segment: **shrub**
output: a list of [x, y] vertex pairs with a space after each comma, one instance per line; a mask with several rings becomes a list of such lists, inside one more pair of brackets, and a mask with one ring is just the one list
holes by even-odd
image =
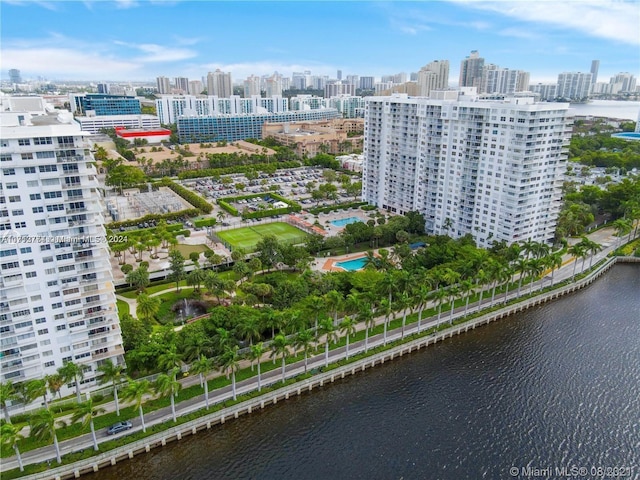
[[133, 271], [133, 266], [129, 264], [125, 264], [121, 266], [121, 271], [126, 275], [132, 271]]
[[216, 224], [216, 220], [213, 218], [208, 218], [204, 219], [199, 219], [194, 221], [194, 226], [199, 228], [204, 227], [213, 226]]

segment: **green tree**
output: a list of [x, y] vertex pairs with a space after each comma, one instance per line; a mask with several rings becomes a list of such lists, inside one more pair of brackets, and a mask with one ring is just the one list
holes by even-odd
[[275, 359], [280, 355], [282, 362], [282, 382], [284, 383], [286, 378], [285, 375], [286, 361], [286, 357], [289, 353], [289, 342], [286, 336], [282, 334], [278, 334], [272, 339], [271, 346], [272, 351], [270, 356]]
[[368, 302], [362, 302], [357, 313], [357, 321], [364, 323], [365, 327], [365, 352], [369, 351], [368, 350], [368, 346], [369, 330], [375, 328], [375, 318], [371, 304]]
[[232, 384], [232, 397], [234, 401], [237, 399], [236, 386], [236, 373], [239, 368], [239, 363], [240, 357], [238, 352], [239, 348], [236, 344], [234, 347], [227, 346], [217, 360], [218, 365], [221, 371], [225, 373], [227, 377], [231, 376]]
[[307, 373], [308, 355], [312, 351], [314, 346], [313, 343], [314, 337], [313, 333], [309, 330], [305, 329], [297, 333], [294, 340], [294, 344], [295, 348], [300, 350], [304, 355], [304, 360], [305, 374]]
[[139, 292], [143, 291], [150, 283], [148, 269], [142, 266], [127, 274], [126, 279], [130, 286], [134, 287]]
[[208, 383], [206, 377], [213, 369], [213, 360], [204, 356], [205, 355], [200, 355], [200, 357], [191, 364], [191, 368], [192, 372], [198, 374], [200, 378], [200, 382], [204, 389], [204, 394], [206, 409], [209, 410], [209, 406]]
[[136, 315], [140, 318], [149, 323], [154, 316], [158, 313], [161, 303], [160, 297], [153, 297], [148, 295], [142, 292], [137, 298]]
[[177, 372], [178, 369], [174, 369], [167, 374], [159, 374], [154, 383], [154, 391], [161, 396], [166, 396], [170, 397], [172, 416], [174, 423], [177, 421], [175, 406], [175, 397], [182, 388], [182, 384], [176, 380]]
[[0, 383], [0, 403], [6, 423], [11, 424], [11, 420], [8, 409], [8, 404], [13, 401], [18, 399], [18, 395], [15, 388], [13, 383], [9, 381]]
[[350, 358], [349, 357], [349, 350], [350, 336], [355, 334], [356, 331], [355, 322], [350, 316], [344, 316], [344, 317], [340, 325], [340, 331], [346, 335], [346, 359]]
[[329, 318], [325, 318], [320, 321], [319, 327], [321, 335], [325, 335], [325, 367], [329, 366], [328, 365], [329, 353], [329, 343], [337, 341], [338, 335], [336, 327], [333, 321]]
[[179, 282], [184, 279], [185, 275], [185, 259], [183, 255], [177, 249], [172, 249], [169, 255], [169, 267], [170, 273], [167, 278], [171, 281], [176, 281], [176, 289], [179, 293]]
[[61, 463], [61, 455], [57, 435], [57, 426], [65, 426], [64, 421], [57, 421], [52, 412], [48, 409], [41, 409], [30, 417], [30, 436], [42, 441], [53, 441], [56, 454], [56, 459], [59, 464]]
[[72, 415], [71, 419], [72, 423], [77, 423], [81, 421], [83, 428], [90, 427], [95, 452], [99, 450], [99, 448], [96, 436], [94, 424], [94, 418], [99, 415], [105, 412], [105, 408], [94, 406], [93, 401], [89, 396], [86, 401], [78, 404]]
[[100, 378], [100, 384], [112, 383], [113, 391], [117, 417], [120, 416], [119, 400], [118, 395], [118, 387], [124, 378], [124, 366], [120, 364], [116, 363], [115, 364], [110, 358], [98, 367], [98, 371], [102, 374]]
[[22, 428], [14, 425], [9, 422], [1, 425], [0, 428], [0, 436], [2, 445], [13, 449], [16, 455], [20, 471], [24, 472], [24, 466], [17, 443], [25, 438], [21, 433]]
[[58, 373], [46, 375], [45, 379], [47, 383], [47, 387], [55, 399], [55, 395], [58, 395], [61, 400], [61, 395], [60, 391], [62, 387], [63, 387], [65, 383], [63, 377]]
[[42, 397], [44, 401], [44, 405], [48, 410], [49, 406], [47, 396], [48, 391], [47, 384], [45, 379], [34, 379], [27, 382], [27, 392], [28, 396], [31, 401], [35, 401], [37, 398]]
[[123, 400], [134, 404], [136, 409], [138, 409], [142, 424], [143, 432], [146, 432], [146, 426], [144, 420], [143, 407], [145, 396], [151, 395], [153, 391], [151, 384], [148, 380], [140, 380], [138, 381], [130, 380], [123, 392]]
[[265, 350], [263, 342], [258, 343], [250, 347], [249, 356], [250, 361], [252, 369], [254, 360], [257, 364], [257, 371], [258, 391], [261, 391], [261, 365], [260, 361], [262, 357], [266, 350]]
[[81, 403], [80, 386], [80, 382], [84, 377], [84, 370], [82, 366], [71, 361], [69, 361], [57, 370], [58, 372], [67, 383], [74, 382], [75, 386], [77, 403]]

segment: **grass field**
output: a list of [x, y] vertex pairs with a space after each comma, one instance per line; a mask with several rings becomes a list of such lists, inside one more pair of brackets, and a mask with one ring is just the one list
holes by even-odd
[[250, 253], [263, 236], [269, 235], [273, 235], [280, 241], [286, 243], [302, 243], [307, 239], [308, 235], [301, 230], [287, 223], [281, 222], [262, 224], [224, 231], [217, 232], [217, 236], [225, 242], [235, 248], [241, 248]]
[[202, 253], [200, 252], [210, 251], [210, 248], [205, 245], [200, 244], [196, 245], [177, 244], [173, 248], [179, 251], [185, 258], [189, 258], [189, 254], [193, 252]]

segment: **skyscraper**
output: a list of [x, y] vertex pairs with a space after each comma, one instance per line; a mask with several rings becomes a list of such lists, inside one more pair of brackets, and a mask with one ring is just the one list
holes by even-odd
[[485, 59], [480, 57], [478, 50], [473, 50], [470, 55], [463, 60], [461, 62], [459, 81], [459, 87], [479, 87], [482, 75]]
[[372, 90], [374, 87], [375, 82], [375, 78], [372, 76], [361, 76], [359, 80], [359, 88], [365, 90]]
[[501, 68], [496, 65], [489, 64], [484, 66], [479, 91], [483, 93], [490, 93], [511, 94], [528, 90], [529, 84], [529, 73], [519, 70], [511, 70], [507, 68]]
[[231, 74], [223, 72], [219, 69], [214, 72], [209, 72], [207, 76], [207, 91], [208, 95], [212, 95], [221, 98], [229, 98], [233, 93]]
[[417, 210], [425, 216], [427, 233], [446, 234], [456, 238], [469, 234], [484, 248], [494, 241], [516, 242], [528, 239], [548, 243], [554, 238], [557, 217], [561, 207], [561, 189], [566, 163], [563, 147], [568, 143], [567, 120], [568, 104], [535, 104], [532, 98], [514, 98], [504, 101], [482, 101], [475, 97], [464, 96], [469, 100], [457, 100], [458, 92], [442, 92], [441, 99], [430, 99], [399, 94], [388, 97], [372, 97], [366, 101], [363, 184], [363, 199], [370, 204], [400, 214]]
[[160, 76], [156, 78], [158, 93], [161, 94], [169, 94], [171, 93], [170, 82], [169, 78], [168, 78], [164, 76]]
[[337, 80], [342, 80], [342, 70], [337, 70]]
[[597, 81], [599, 66], [600, 61], [598, 60], [592, 60], [590, 72], [592, 76], [591, 79], [591, 84], [595, 84]]
[[261, 81], [260, 77], [254, 75], [250, 75], [243, 83], [244, 89], [244, 98], [249, 98], [255, 95], [261, 95], [261, 90], [260, 85]]
[[21, 77], [20, 70], [16, 69], [10, 69], [8, 73], [9, 73], [9, 79], [10, 83], [15, 84], [23, 83]]
[[583, 100], [588, 97], [591, 86], [591, 73], [573, 72], [563, 72], [558, 75], [557, 89], [556, 94], [558, 98], [569, 100]]
[[[0, 207], [0, 249], [2, 264], [0, 272], [0, 323], [2, 327], [2, 381], [20, 382], [43, 378], [68, 362], [73, 361], [84, 369], [83, 389], [96, 386], [99, 375], [97, 368], [105, 362], [123, 363], [124, 352], [118, 318], [108, 245], [105, 240], [105, 232], [95, 167], [87, 135], [67, 112], [48, 115], [43, 110], [36, 115], [36, 100], [43, 107], [42, 99], [28, 96], [29, 100], [15, 101], [13, 111], [0, 113], [0, 123], [2, 127], [2, 203]], [[61, 393], [66, 395], [72, 392], [73, 384], [63, 386]]]
[[417, 81], [420, 93], [420, 96], [428, 96], [432, 90], [440, 90], [448, 88], [449, 64], [449, 60], [436, 60], [422, 67], [418, 74], [418, 79]]
[[174, 80], [174, 87], [176, 91], [175, 93], [184, 94], [190, 93], [189, 92], [189, 79], [186, 77], [175, 77]]

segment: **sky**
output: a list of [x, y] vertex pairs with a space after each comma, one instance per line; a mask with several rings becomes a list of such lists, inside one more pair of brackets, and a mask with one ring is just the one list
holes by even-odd
[[640, 78], [640, 1], [580, 0], [562, 1], [530, 0], [475, 1], [469, 0], [415, 1], [410, 2], [320, 1], [253, 1], [249, 2], [132, 0], [102, 1], [0, 0], [0, 72], [2, 79], [8, 79], [8, 69], [20, 69], [23, 79], [103, 81], [154, 81], [157, 76], [200, 78], [218, 68], [231, 74], [235, 84], [252, 74], [265, 75], [276, 71], [289, 77], [293, 71], [310, 70], [312, 74], [336, 78], [338, 68], [346, 75], [376, 76], [415, 72], [432, 60], [450, 60], [450, 82], [457, 83], [461, 60], [473, 50], [478, 50], [487, 63], [531, 72], [531, 82], [554, 82], [562, 71], [589, 71], [593, 59], [600, 59], [599, 82], [619, 72], [629, 72]]

